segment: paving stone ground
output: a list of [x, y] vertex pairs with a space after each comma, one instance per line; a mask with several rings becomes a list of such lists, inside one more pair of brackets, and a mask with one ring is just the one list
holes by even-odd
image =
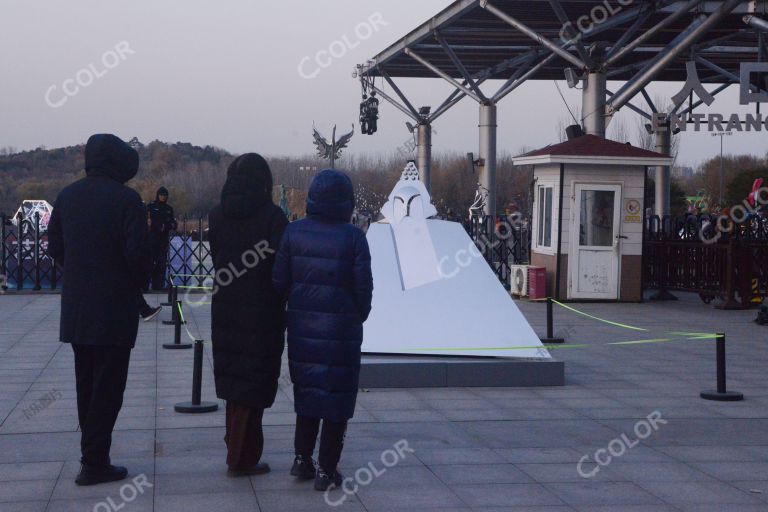
[[[287, 473], [292, 461], [293, 413], [290, 382], [283, 376], [276, 405], [265, 416], [266, 451], [264, 458], [274, 468], [270, 475], [234, 480], [225, 475], [222, 411], [198, 417], [174, 413], [173, 404], [190, 399], [192, 351], [164, 351], [160, 346], [172, 339], [173, 328], [157, 322], [142, 325], [132, 361], [125, 403], [114, 438], [113, 460], [129, 467], [131, 478], [144, 476], [152, 487], [126, 488], [124, 482], [80, 489], [72, 481], [78, 469], [79, 442], [71, 348], [58, 343], [58, 295], [0, 295], [0, 512], [116, 512], [206, 512], [350, 510], [531, 511], [768, 511], [768, 328], [753, 324], [754, 312], [716, 310], [687, 295], [672, 303], [578, 305], [580, 309], [599, 316], [649, 329], [648, 333], [622, 329], [557, 309], [556, 330], [570, 341], [554, 355], [566, 362], [567, 386], [560, 388], [510, 389], [471, 388], [376, 390], [360, 393], [357, 414], [349, 428], [341, 470], [367, 483], [369, 463], [378, 474], [385, 468], [381, 456], [403, 439], [415, 451], [349, 496], [338, 491], [330, 495], [331, 506], [307, 484], [294, 482]], [[715, 386], [714, 347], [710, 339], [609, 347], [608, 342], [666, 338], [669, 332], [727, 332], [729, 387], [744, 392], [748, 400], [736, 404], [701, 401], [699, 391]], [[585, 475], [599, 469], [590, 479], [580, 476], [577, 464], [585, 456], [610, 447], [616, 455], [638, 440], [636, 426], [657, 410], [664, 421], [651, 435], [603, 467], [587, 462], [580, 467]], [[210, 338], [210, 310], [205, 307], [186, 309], [191, 332]], [[536, 330], [543, 331], [545, 305], [521, 301], [520, 307]], [[210, 352], [206, 347], [203, 399], [214, 400]]]

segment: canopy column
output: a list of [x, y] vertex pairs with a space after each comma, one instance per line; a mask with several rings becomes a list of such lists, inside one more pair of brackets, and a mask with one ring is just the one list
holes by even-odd
[[421, 180], [424, 184], [427, 190], [431, 192], [431, 173], [432, 151], [432, 130], [431, 123], [427, 120], [422, 120], [417, 127], [417, 148], [418, 152], [417, 157], [417, 164], [419, 171]]
[[[657, 166], [655, 172], [655, 215], [662, 217], [670, 214], [670, 200], [671, 168], [668, 166]], [[671, 156], [671, 134], [669, 120], [657, 129], [655, 136], [656, 151], [666, 156]]]
[[485, 215], [496, 215], [496, 183], [497, 143], [497, 105], [489, 102], [480, 104], [480, 117], [479, 128], [480, 142], [479, 147], [480, 169], [480, 184], [488, 193], [485, 208]]
[[605, 138], [606, 130], [606, 73], [594, 71], [588, 73], [585, 79], [582, 95], [582, 117], [585, 133]]

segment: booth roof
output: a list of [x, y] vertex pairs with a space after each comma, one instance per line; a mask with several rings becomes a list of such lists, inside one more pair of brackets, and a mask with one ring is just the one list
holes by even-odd
[[659, 153], [631, 146], [631, 145], [610, 140], [593, 135], [584, 135], [577, 138], [529, 152], [514, 158], [514, 165], [523, 165], [545, 163], [589, 163], [647, 165], [668, 165], [672, 163], [672, 158]]

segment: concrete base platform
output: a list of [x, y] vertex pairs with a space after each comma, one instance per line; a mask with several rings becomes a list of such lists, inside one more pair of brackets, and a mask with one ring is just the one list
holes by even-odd
[[495, 359], [377, 355], [363, 355], [360, 379], [360, 388], [416, 388], [439, 387], [526, 387], [565, 386], [565, 366], [563, 361], [523, 359]]

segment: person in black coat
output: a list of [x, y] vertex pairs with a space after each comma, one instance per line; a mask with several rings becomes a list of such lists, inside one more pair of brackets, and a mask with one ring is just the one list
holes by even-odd
[[[274, 265], [273, 278], [276, 289], [288, 297], [288, 338], [290, 374], [294, 386], [295, 410], [297, 417], [295, 441], [296, 459], [291, 473], [301, 478], [315, 478], [315, 489], [326, 490], [331, 484], [340, 485], [342, 478], [337, 469], [347, 424], [354, 414], [358, 387], [364, 322], [370, 313], [373, 288], [369, 247], [364, 232], [349, 223], [355, 204], [352, 183], [348, 176], [336, 170], [325, 170], [318, 174], [311, 184], [307, 204], [307, 218], [291, 224], [286, 231]], [[321, 419], [323, 421], [319, 457], [319, 468], [316, 473], [312, 457]]]
[[212, 333], [215, 383], [218, 397], [226, 401], [226, 442], [228, 450], [227, 463], [234, 476], [263, 473], [269, 471], [269, 467], [260, 461], [263, 448], [262, 420], [264, 409], [272, 406], [276, 396], [285, 339], [285, 299], [275, 291], [271, 280], [275, 254], [288, 221], [284, 212], [272, 202], [272, 176], [267, 162], [258, 154], [246, 154], [236, 159], [229, 168], [227, 180], [221, 195], [221, 203], [212, 210], [209, 217], [209, 238], [216, 278], [212, 303]]
[[122, 404], [128, 371], [130, 355], [137, 336], [141, 289], [149, 276], [146, 211], [138, 193], [123, 184], [137, 174], [139, 158], [137, 152], [114, 135], [94, 135], [88, 140], [85, 151], [86, 177], [64, 188], [56, 200], [48, 229], [50, 255], [64, 267], [61, 302], [60, 341], [71, 344], [74, 350], [78, 414], [81, 431], [82, 468], [75, 482], [81, 486], [123, 479], [127, 473], [125, 468], [112, 466], [109, 456], [112, 432]]
[[165, 279], [170, 239], [170, 232], [177, 229], [177, 223], [175, 219], [173, 208], [168, 204], [169, 192], [165, 187], [160, 187], [157, 191], [155, 200], [150, 203], [147, 208], [150, 231], [150, 241], [152, 265], [151, 288], [156, 291], [165, 290], [167, 284]]

